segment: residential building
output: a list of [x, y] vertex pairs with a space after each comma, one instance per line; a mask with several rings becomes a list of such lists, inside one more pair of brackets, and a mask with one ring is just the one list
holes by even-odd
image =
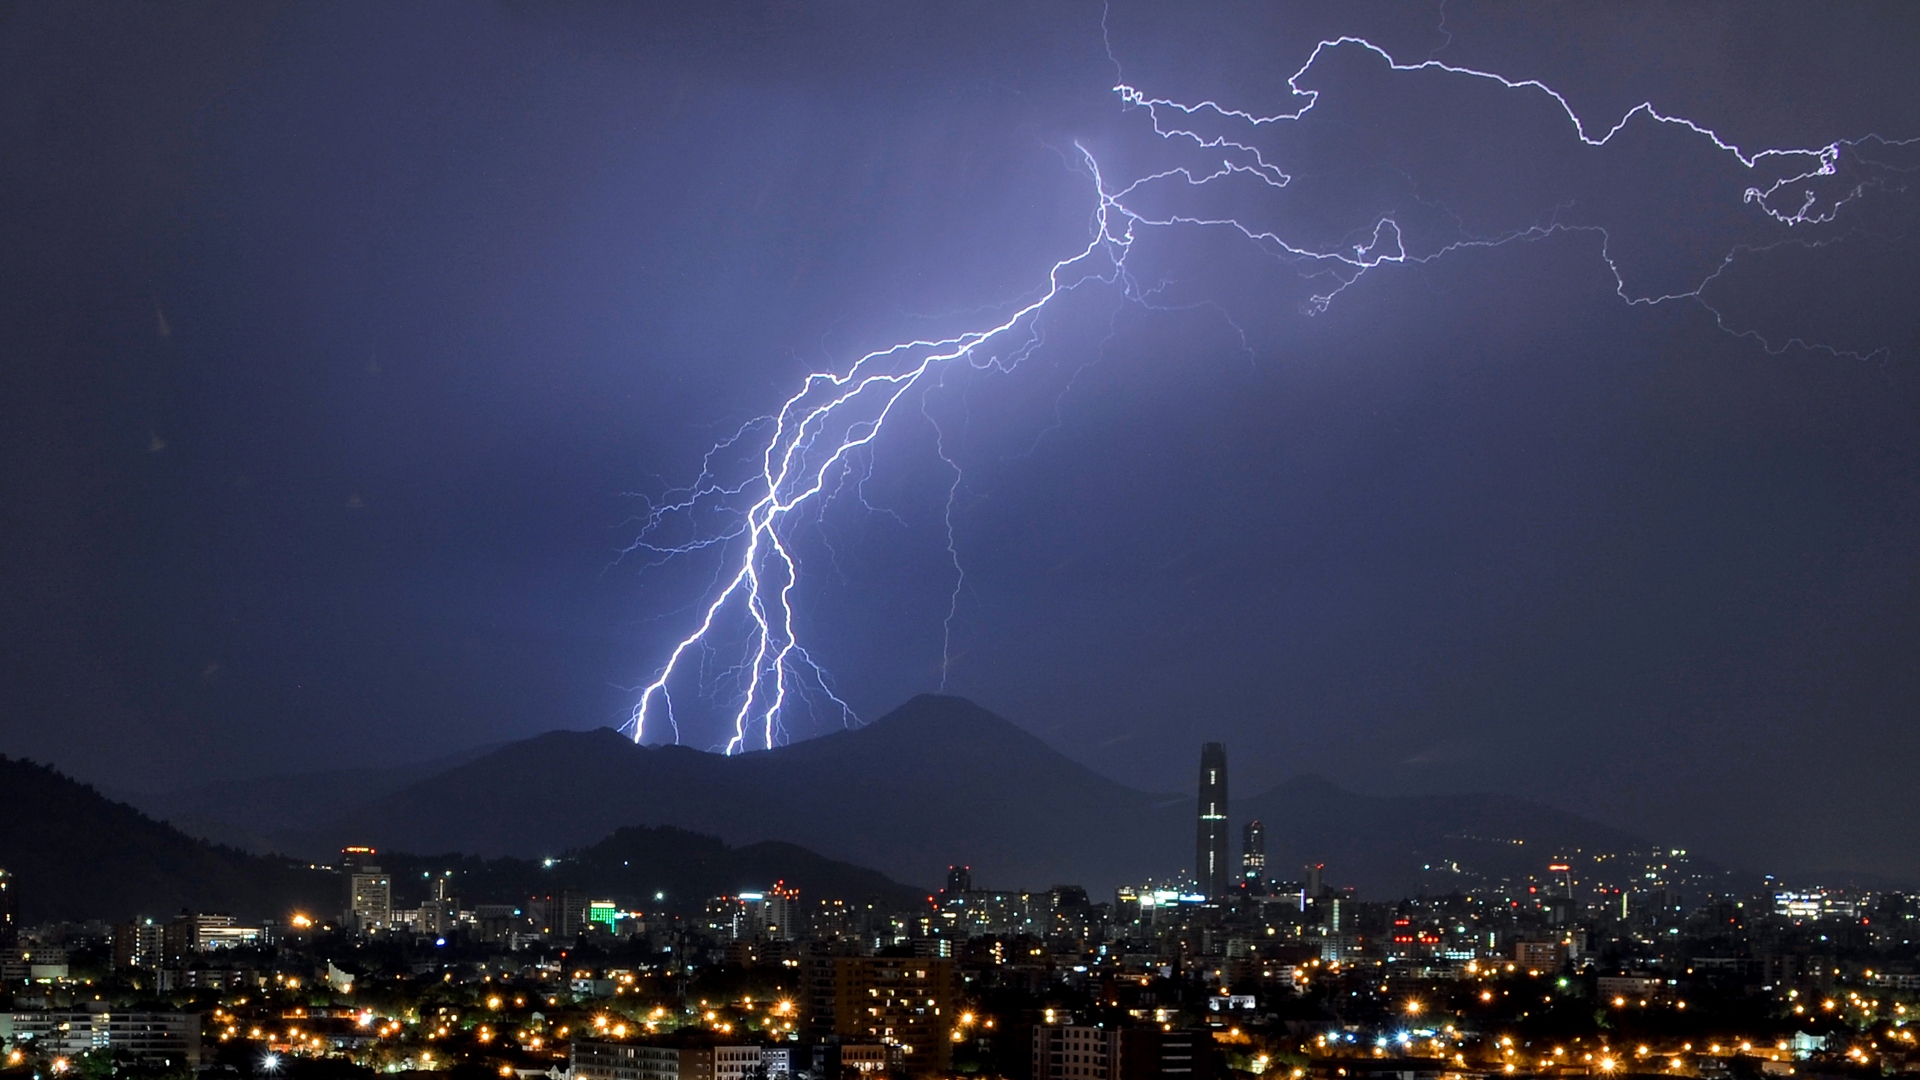
[[115, 925], [112, 938], [115, 967], [124, 969], [131, 968], [150, 969], [158, 967], [165, 957], [164, 946], [165, 926], [149, 918]]
[[1032, 1080], [1117, 1080], [1122, 1047], [1120, 1029], [1094, 1026], [1040, 1025], [1033, 1029]]
[[711, 1047], [646, 1044], [585, 1039], [575, 1039], [571, 1051], [571, 1080], [714, 1080], [715, 1049]]
[[951, 1059], [951, 1038], [959, 989], [952, 959], [934, 957], [873, 957], [819, 956], [808, 959], [808, 1027], [817, 1035], [833, 1034], [846, 1041], [875, 1042], [899, 1047], [908, 1072], [945, 1071]]
[[779, 941], [796, 941], [802, 936], [800, 921], [802, 917], [799, 889], [786, 886], [785, 881], [777, 881], [765, 895], [765, 916], [764, 933], [768, 940]]
[[1515, 964], [1523, 969], [1545, 971], [1556, 971], [1564, 961], [1566, 955], [1564, 943], [1554, 941], [1539, 941], [1517, 940], [1512, 943], [1512, 954]]

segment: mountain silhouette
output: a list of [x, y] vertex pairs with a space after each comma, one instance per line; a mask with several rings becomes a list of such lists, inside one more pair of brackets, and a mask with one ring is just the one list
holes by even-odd
[[40, 764], [0, 756], [0, 866], [15, 876], [17, 918], [24, 924], [53, 920], [124, 919], [139, 915], [167, 917], [183, 910], [228, 912], [250, 918], [269, 917], [328, 898], [337, 890], [331, 877], [289, 860], [264, 858], [201, 841]]
[[[415, 851], [463, 851], [486, 856], [552, 857], [628, 825], [668, 825], [721, 837], [730, 843], [788, 842], [925, 887], [939, 883], [954, 860], [991, 868], [992, 881], [1010, 886], [1075, 881], [1120, 882], [1138, 874], [1137, 841], [1170, 858], [1178, 851], [1187, 800], [1139, 793], [1071, 761], [1019, 727], [961, 698], [922, 695], [870, 725], [780, 748], [728, 757], [677, 746], [639, 747], [612, 730], [549, 733], [515, 744], [363, 806], [319, 831], [281, 836], [285, 849], [319, 853], [350, 842]], [[1122, 827], [1134, 830], [1135, 842], [1112, 843]]]
[[425, 900], [425, 875], [451, 870], [454, 874], [454, 890], [465, 903], [514, 900], [566, 888], [580, 889], [632, 908], [698, 913], [707, 898], [765, 889], [781, 881], [800, 890], [803, 904], [818, 898], [881, 902], [891, 908], [911, 910], [925, 902], [927, 893], [892, 880], [878, 872], [827, 858], [790, 843], [766, 842], [731, 848], [717, 838], [671, 827], [636, 826], [619, 829], [594, 845], [552, 859], [484, 858], [457, 854], [430, 856], [381, 852], [380, 863], [395, 881], [395, 904], [411, 905]]
[[386, 766], [337, 769], [320, 772], [210, 781], [155, 791], [117, 792], [111, 794], [159, 820], [163, 820], [196, 837], [259, 854], [271, 850], [270, 835], [337, 815], [347, 808], [371, 802], [497, 749], [500, 744], [472, 748], [429, 760]]
[[[924, 694], [862, 728], [732, 757], [675, 746], [639, 747], [612, 730], [554, 732], [516, 743], [368, 803], [319, 828], [276, 837], [283, 851], [320, 854], [351, 842], [416, 851], [463, 851], [485, 856], [548, 857], [591, 844], [621, 826], [671, 826], [717, 837], [736, 845], [783, 841], [929, 890], [939, 886], [950, 863], [969, 863], [981, 887], [1043, 889], [1057, 883], [1081, 884], [1103, 895], [1118, 885], [1172, 877], [1193, 864], [1194, 797], [1149, 793], [1127, 787], [1074, 762], [1016, 725], [962, 698]], [[1645, 850], [1649, 843], [1587, 819], [1530, 801], [1498, 795], [1383, 797], [1351, 793], [1317, 777], [1302, 777], [1232, 804], [1236, 860], [1240, 823], [1257, 816], [1266, 824], [1272, 873], [1290, 879], [1307, 862], [1327, 863], [1329, 879], [1380, 899], [1460, 886], [1477, 878], [1526, 877], [1561, 853]]]
[[[42, 765], [0, 756], [0, 868], [12, 873], [18, 921], [25, 925], [51, 921], [122, 920], [141, 916], [165, 919], [183, 911], [232, 913], [250, 921], [304, 912], [324, 918], [339, 914], [346, 893], [341, 875], [301, 860], [259, 856], [196, 839]], [[396, 906], [415, 906], [424, 898], [424, 873], [455, 870], [455, 891], [467, 902], [516, 902], [558, 888], [578, 888], [651, 909], [658, 894], [672, 910], [695, 911], [706, 897], [785, 882], [802, 890], [803, 899], [880, 900], [899, 908], [922, 902], [926, 894], [867, 868], [830, 859], [790, 843], [769, 841], [734, 848], [711, 836], [671, 828], [624, 828], [548, 860], [484, 859], [462, 855], [419, 856], [382, 849], [378, 859], [394, 881]]]

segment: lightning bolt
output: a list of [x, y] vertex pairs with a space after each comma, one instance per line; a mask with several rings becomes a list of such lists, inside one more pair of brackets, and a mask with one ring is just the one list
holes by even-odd
[[[1433, 73], [1549, 100], [1563, 115], [1578, 145], [1605, 148], [1638, 120], [1684, 131], [1755, 175], [1738, 197], [1763, 222], [1791, 234], [1834, 222], [1846, 206], [1873, 190], [1904, 190], [1892, 165], [1843, 179], [1843, 172], [1868, 168], [1864, 147], [1898, 148], [1920, 143], [1869, 136], [1808, 148], [1743, 149], [1708, 126], [1641, 102], [1605, 128], [1589, 125], [1560, 92], [1543, 83], [1428, 59], [1405, 64], [1363, 37], [1322, 40], [1287, 82], [1296, 107], [1266, 112], [1149, 96], [1118, 76], [1114, 91], [1123, 109], [1144, 115], [1158, 141], [1211, 159], [1205, 166], [1177, 165], [1110, 184], [1094, 154], [1076, 143], [1076, 162], [1090, 182], [1091, 226], [1086, 244], [1050, 265], [1039, 288], [1002, 319], [944, 338], [903, 342], [865, 354], [841, 370], [812, 371], [775, 412], [748, 422], [708, 452], [697, 480], [648, 505], [628, 553], [664, 559], [720, 548], [723, 562], [697, 618], [642, 688], [622, 730], [637, 742], [656, 736], [663, 721], [680, 740], [672, 699], [676, 683], [721, 696], [731, 716], [723, 752], [775, 747], [787, 737], [781, 715], [794, 699], [819, 693], [850, 720], [855, 716], [796, 632], [793, 594], [802, 572], [789, 535], [799, 513], [837, 493], [878, 437], [917, 388], [935, 385], [960, 363], [977, 370], [1011, 371], [1042, 344], [1041, 317], [1058, 298], [1086, 286], [1117, 287], [1124, 302], [1152, 308], [1160, 286], [1143, 286], [1127, 265], [1137, 240], [1149, 230], [1227, 230], [1320, 284], [1302, 306], [1306, 315], [1322, 312], [1364, 275], [1384, 267], [1427, 264], [1468, 248], [1492, 248], [1567, 233], [1594, 233], [1620, 299], [1633, 306], [1693, 301], [1711, 312], [1720, 328], [1776, 351], [1797, 345], [1838, 355], [1862, 355], [1803, 341], [1775, 342], [1731, 325], [1704, 293], [1739, 256], [1763, 247], [1737, 246], [1690, 289], [1635, 292], [1617, 260], [1606, 228], [1551, 219], [1488, 236], [1456, 235], [1421, 246], [1392, 215], [1381, 215], [1344, 245], [1313, 244], [1244, 222], [1240, 215], [1148, 210], [1144, 202], [1246, 179], [1279, 191], [1295, 180], [1260, 143], [1263, 133], [1299, 123], [1319, 106], [1322, 93], [1301, 83], [1325, 57], [1351, 50], [1372, 58], [1394, 74]], [[938, 455], [953, 472], [943, 516], [955, 583], [944, 626], [943, 685], [950, 666], [953, 628], [966, 578], [952, 531], [962, 474], [934, 423]], [[710, 673], [716, 638], [745, 633], [739, 663]], [[746, 446], [756, 464], [743, 480], [724, 482], [722, 458]], [[1827, 184], [1838, 184], [1838, 194], [1820, 195]]]

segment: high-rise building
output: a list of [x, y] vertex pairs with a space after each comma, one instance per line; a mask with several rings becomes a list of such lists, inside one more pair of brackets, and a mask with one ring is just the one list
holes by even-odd
[[561, 940], [570, 942], [576, 939], [588, 929], [590, 900], [587, 894], [577, 889], [562, 889], [557, 893], [558, 913], [556, 929]]
[[355, 931], [362, 932], [387, 929], [392, 923], [392, 881], [373, 861], [377, 853], [373, 847], [353, 846], [341, 849], [341, 868], [348, 880], [346, 921]]
[[786, 886], [784, 881], [777, 881], [766, 894], [764, 934], [771, 941], [796, 941], [802, 937], [800, 924], [801, 912], [798, 889]]
[[1303, 890], [1305, 900], [1315, 900], [1326, 892], [1324, 863], [1306, 864], [1303, 870]]
[[1265, 833], [1263, 824], [1257, 819], [1246, 823], [1243, 831], [1242, 886], [1254, 895], [1265, 895], [1267, 882], [1266, 871]]
[[165, 925], [149, 918], [116, 925], [112, 933], [112, 943], [116, 968], [158, 968], [164, 959]]
[[16, 943], [17, 937], [15, 918], [15, 897], [14, 890], [15, 880], [9, 871], [0, 867], [0, 948], [10, 948]]
[[1205, 743], [1202, 748], [1200, 765], [1195, 875], [1201, 893], [1212, 899], [1225, 898], [1230, 890], [1227, 763], [1224, 743]]
[[973, 891], [969, 865], [949, 865], [945, 892], [950, 897]]

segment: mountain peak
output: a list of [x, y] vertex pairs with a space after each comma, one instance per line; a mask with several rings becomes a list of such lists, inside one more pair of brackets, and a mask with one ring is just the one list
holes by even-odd
[[1029, 735], [1023, 729], [972, 701], [960, 696], [923, 692], [870, 723], [867, 728], [887, 727], [913, 730], [917, 733], [937, 732], [950, 735], [979, 736]]

